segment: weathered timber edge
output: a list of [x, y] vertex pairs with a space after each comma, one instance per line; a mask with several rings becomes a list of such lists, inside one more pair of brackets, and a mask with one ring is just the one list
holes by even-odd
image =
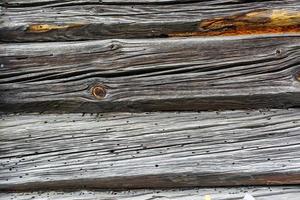
[[3, 200], [13, 199], [16, 200], [31, 200], [29, 199], [41, 200], [45, 199], [58, 200], [64, 199], [65, 200], [69, 200], [77, 198], [83, 200], [106, 200], [110, 199], [117, 200], [154, 200], [152, 199], [163, 200], [167, 199], [170, 200], [188, 200], [203, 199], [207, 196], [214, 200], [238, 200], [242, 199], [245, 195], [249, 194], [253, 196], [256, 200], [265, 200], [276, 199], [281, 200], [285, 199], [292, 200], [298, 200], [300, 193], [300, 186], [286, 186], [276, 187], [248, 187], [226, 188], [204, 188], [184, 189], [162, 190], [140, 190], [118, 191], [91, 191], [87, 190], [75, 191], [60, 191], [38, 192], [12, 193], [0, 193], [0, 199]]

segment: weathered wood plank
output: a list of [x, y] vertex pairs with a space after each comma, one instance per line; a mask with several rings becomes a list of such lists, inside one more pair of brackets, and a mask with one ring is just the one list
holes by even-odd
[[[54, 1], [36, 0], [31, 1], [23, 0], [9, 0], [2, 2], [1, 12], [0, 37], [0, 41], [53, 41], [122, 38], [141, 38], [174, 36], [234, 34], [273, 33], [295, 32], [300, 33], [300, 2], [297, 0], [291, 0], [279, 1], [275, 0], [253, 1], [220, 0], [200, 1], [143, 1], [139, 0], [133, 1], [98, 1], [93, 0], [85, 1]], [[242, 29], [246, 26], [246, 30]]]
[[0, 123], [0, 160], [1, 164], [0, 177], [0, 190], [26, 190], [76, 188], [106, 188], [110, 189], [133, 188], [164, 188], [171, 187], [265, 185], [300, 184], [300, 120], [299, 109], [288, 110], [252, 111], [243, 111], [164, 113], [110, 113], [99, 115], [61, 114], [37, 115], [39, 114], [2, 116]]
[[120, 191], [90, 191], [84, 190], [85, 191], [66, 192], [52, 192], [54, 191], [46, 192], [8, 193], [0, 193], [0, 200], [7, 200], [11, 199], [16, 200], [33, 200], [31, 199], [40, 200], [44, 199], [51, 200], [72, 200], [76, 199], [85, 200], [154, 200], [152, 199], [161, 200], [205, 200], [205, 197], [208, 196], [213, 200], [242, 200], [247, 194], [253, 196], [257, 200], [268, 200], [272, 199], [281, 200], [298, 200], [300, 195], [300, 186], [288, 186], [284, 187], [252, 187], [230, 188], [212, 188], [208, 189], [204, 188], [199, 189], [173, 190], [142, 190]]
[[2, 44], [0, 48], [0, 111], [10, 112], [19, 111], [42, 112], [46, 111], [91, 112], [114, 111], [142, 111], [236, 109], [270, 107], [276, 108], [300, 106], [299, 59], [300, 37], [290, 35], [283, 37], [279, 36], [265, 37], [226, 37], [210, 39], [206, 38], [168, 39], [142, 40], [111, 40], [80, 42], [8, 44]]

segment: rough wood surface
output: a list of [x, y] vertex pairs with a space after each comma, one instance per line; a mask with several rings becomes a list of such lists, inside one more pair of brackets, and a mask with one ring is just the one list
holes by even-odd
[[300, 106], [299, 62], [300, 36], [289, 35], [284, 37], [279, 36], [261, 37], [234, 37], [170, 39], [140, 40], [111, 40], [80, 42], [34, 43], [19, 44], [15, 43], [0, 45], [0, 111], [10, 112], [19, 111], [31, 111], [42, 112], [47, 111], [88, 112], [117, 111], [150, 111], [173, 110], [206, 110], [272, 107], [276, 108]]
[[204, 200], [209, 197], [213, 200], [242, 200], [247, 194], [253, 196], [257, 200], [268, 200], [272, 199], [281, 200], [299, 200], [300, 192], [300, 186], [286, 186], [284, 187], [252, 187], [230, 188], [212, 188], [208, 189], [204, 188], [199, 189], [173, 190], [146, 190], [112, 191], [87, 191], [87, 190], [72, 192], [38, 192], [16, 193], [0, 193], [0, 200], [33, 200], [31, 199], [40, 200], [73, 200], [77, 199], [84, 200], [155, 200]]
[[[53, 41], [119, 38], [139, 38], [194, 35], [217, 35], [225, 33], [234, 34], [248, 33], [293, 32], [300, 33], [300, 2], [297, 0], [287, 0], [283, 1], [273, 0], [254, 1], [220, 0], [188, 1], [180, 0], [175, 1], [163, 0], [159, 1], [155, 0], [146, 1], [140, 0], [131, 1], [97, 0], [70, 0], [59, 1], [55, 0], [5, 0], [1, 5], [0, 41]], [[244, 26], [248, 30], [243, 30]]]
[[75, 188], [154, 188], [204, 186], [263, 185], [300, 184], [300, 120], [299, 109], [287, 110], [206, 112], [160, 113], [110, 113], [98, 115], [62, 114], [58, 115], [54, 114], [44, 115], [33, 114], [27, 115], [2, 115], [0, 123], [0, 160], [1, 164], [0, 177], [0, 190], [29, 190]]

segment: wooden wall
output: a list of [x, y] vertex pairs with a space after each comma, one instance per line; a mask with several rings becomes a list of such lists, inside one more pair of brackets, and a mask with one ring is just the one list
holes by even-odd
[[247, 192], [259, 200], [274, 199], [299, 199], [300, 193], [300, 95], [300, 1], [293, 0], [128, 0], [1, 0], [0, 8], [0, 199], [186, 199], [242, 199]]

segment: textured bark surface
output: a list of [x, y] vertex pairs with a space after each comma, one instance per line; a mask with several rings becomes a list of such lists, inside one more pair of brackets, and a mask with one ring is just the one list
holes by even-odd
[[39, 0], [33, 1], [23, 0], [17, 1], [5, 0], [2, 4], [1, 10], [0, 41], [56, 41], [75, 40], [121, 38], [140, 38], [159, 37], [200, 35], [204, 36], [215, 35], [265, 34], [266, 33], [273, 33], [300, 32], [300, 22], [299, 18], [300, 2], [297, 0], [287, 0], [283, 1], [273, 0], [254, 1], [246, 0], [241, 1], [233, 0], [181, 1], [155, 1], [157, 0], [147, 1], [140, 0], [134, 1], [107, 1], [103, 0], [75, 1], [59, 1], [55, 0], [51, 1]]
[[197, 113], [192, 112], [176, 113], [112, 113], [97, 115], [64, 114], [38, 115], [3, 115], [0, 122], [0, 148], [1, 152], [0, 189], [5, 190], [25, 190], [79, 188], [114, 188], [118, 189], [208, 186], [222, 186], [300, 184], [300, 147], [299, 143], [300, 117], [298, 108], [290, 110], [205, 112]]
[[300, 195], [300, 186], [287, 186], [283, 187], [252, 187], [230, 188], [220, 188], [179, 190], [133, 190], [121, 192], [119, 191], [85, 191], [87, 190], [72, 192], [44, 192], [10, 193], [0, 193], [0, 200], [7, 200], [11, 199], [16, 200], [33, 200], [31, 199], [40, 200], [80, 200], [149, 200], [205, 200], [205, 198], [211, 197], [212, 200], [242, 200], [245, 195], [249, 194], [256, 198], [254, 200], [268, 200], [272, 199], [281, 200], [298, 200]]
[[300, 86], [298, 74], [300, 37], [294, 35], [283, 36], [256, 37], [235, 37], [172, 39], [138, 40], [107, 40], [83, 42], [31, 43], [22, 44], [14, 43], [1, 45], [0, 54], [0, 111], [11, 112], [17, 111], [21, 112], [30, 111], [42, 112], [46, 111], [63, 112], [143, 111], [180, 110], [207, 110], [273, 107], [276, 108], [300, 106]]

